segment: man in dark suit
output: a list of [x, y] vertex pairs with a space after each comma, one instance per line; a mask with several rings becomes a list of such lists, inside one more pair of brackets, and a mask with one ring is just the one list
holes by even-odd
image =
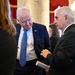
[[56, 11], [56, 15], [55, 18], [56, 18], [55, 22], [58, 28], [62, 30], [63, 34], [62, 36], [57, 43], [53, 52], [54, 53], [52, 53], [47, 50], [42, 50], [41, 55], [47, 59], [50, 65], [50, 69], [49, 70], [48, 75], [75, 75], [75, 28], [74, 19], [74, 15], [71, 9], [67, 6], [64, 6], [62, 7]]
[[[23, 8], [19, 8], [17, 11], [17, 18], [19, 22], [20, 23], [15, 25], [17, 30], [17, 34], [16, 38], [17, 38], [18, 49], [17, 53], [16, 66], [14, 71], [14, 75], [46, 75], [46, 71], [42, 68], [39, 67], [35, 65], [37, 60], [38, 60], [42, 62], [47, 64], [47, 60], [40, 55], [41, 51], [44, 49], [49, 49], [50, 47], [49, 42], [49, 38], [47, 30], [45, 26], [43, 25], [32, 22], [32, 18], [31, 13], [29, 9], [25, 7], [21, 7]], [[23, 34], [23, 30], [26, 30], [27, 32], [27, 42], [26, 57], [26, 64], [23, 66], [21, 66], [19, 62], [20, 60], [21, 46], [21, 39]]]

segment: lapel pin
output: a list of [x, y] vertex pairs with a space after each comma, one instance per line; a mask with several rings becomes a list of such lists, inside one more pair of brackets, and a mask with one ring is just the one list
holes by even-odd
[[37, 30], [34, 31], [37, 32]]

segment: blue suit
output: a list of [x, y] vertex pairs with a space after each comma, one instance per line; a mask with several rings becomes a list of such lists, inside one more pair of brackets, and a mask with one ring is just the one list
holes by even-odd
[[[49, 49], [50, 51], [49, 36], [48, 36], [48, 33], [46, 27], [44, 25], [38, 24], [37, 23], [33, 23], [32, 30], [33, 31], [33, 38], [34, 38], [34, 49], [37, 56], [39, 58], [37, 60], [44, 62], [44, 63], [48, 64], [46, 59], [41, 56], [40, 56], [40, 54], [43, 49]], [[35, 66], [33, 71], [35, 71], [35, 72], [31, 73], [31, 71], [29, 71], [30, 72], [30, 74], [26, 73], [24, 73], [29, 75], [45, 75], [45, 72], [44, 69], [40, 68], [40, 67], [37, 67]], [[19, 34], [20, 33], [20, 29], [21, 28], [19, 24], [15, 25], [17, 30], [17, 36], [16, 36], [17, 42], [18, 42]], [[34, 62], [34, 65], [35, 65], [36, 61]], [[32, 68], [33, 66], [28, 68]], [[20, 75], [20, 74], [17, 74], [17, 75]], [[36, 67], [36, 68], [35, 67]], [[27, 69], [26, 69], [27, 70]], [[28, 69], [29, 70], [29, 69]], [[16, 74], [15, 74], [16, 75]]]

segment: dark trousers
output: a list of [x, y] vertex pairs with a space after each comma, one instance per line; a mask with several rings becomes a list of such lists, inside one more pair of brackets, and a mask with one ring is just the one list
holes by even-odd
[[37, 60], [36, 58], [35, 60], [27, 61], [25, 66], [23, 67], [19, 64], [19, 60], [16, 60], [16, 66], [14, 71], [14, 75], [46, 75], [46, 74], [45, 70], [35, 65], [35, 64]]

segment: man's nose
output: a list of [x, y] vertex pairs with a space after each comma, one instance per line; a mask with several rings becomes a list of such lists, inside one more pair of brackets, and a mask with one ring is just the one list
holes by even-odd
[[29, 21], [26, 21], [26, 25], [29, 25]]

